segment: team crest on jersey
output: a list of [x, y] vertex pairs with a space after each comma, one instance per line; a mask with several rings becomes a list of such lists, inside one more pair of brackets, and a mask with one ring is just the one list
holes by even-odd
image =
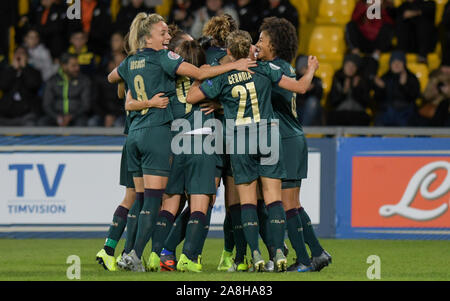
[[280, 68], [280, 67], [275, 65], [271, 63], [269, 63], [270, 68], [274, 70], [279, 70]]
[[169, 51], [168, 54], [169, 59], [176, 60], [177, 60], [181, 57], [179, 55], [172, 51]]

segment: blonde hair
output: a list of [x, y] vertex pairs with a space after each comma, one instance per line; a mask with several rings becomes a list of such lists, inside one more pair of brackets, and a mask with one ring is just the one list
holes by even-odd
[[130, 51], [130, 54], [135, 54], [138, 49], [145, 48], [145, 37], [151, 37], [151, 30], [153, 25], [158, 23], [162, 21], [165, 22], [165, 19], [161, 16], [157, 14], [148, 14], [144, 12], [137, 14], [132, 23], [130, 27], [128, 42], [128, 47]]
[[246, 58], [249, 56], [250, 48], [252, 44], [252, 39], [250, 35], [247, 31], [238, 30], [229, 34], [226, 40], [226, 46], [229, 50], [233, 58], [237, 59]]
[[203, 36], [208, 36], [212, 38], [217, 45], [215, 46], [225, 47], [227, 36], [232, 32], [239, 30], [236, 22], [229, 14], [224, 14], [224, 15], [212, 17], [205, 25], [203, 28]]

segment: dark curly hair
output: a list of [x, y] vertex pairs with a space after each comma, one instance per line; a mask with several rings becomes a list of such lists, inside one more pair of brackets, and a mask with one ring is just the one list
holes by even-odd
[[276, 56], [288, 62], [290, 62], [296, 57], [298, 46], [297, 32], [295, 27], [289, 21], [284, 18], [269, 17], [264, 19], [262, 24], [259, 30], [261, 32], [266, 32], [270, 39], [270, 42], [275, 52]]

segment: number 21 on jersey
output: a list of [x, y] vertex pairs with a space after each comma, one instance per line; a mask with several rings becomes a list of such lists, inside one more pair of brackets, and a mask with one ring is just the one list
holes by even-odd
[[236, 118], [236, 125], [243, 125], [248, 124], [252, 122], [252, 117], [244, 117], [245, 110], [247, 102], [247, 95], [250, 94], [251, 105], [253, 114], [253, 121], [256, 123], [260, 122], [260, 114], [258, 105], [258, 101], [255, 87], [254, 82], [249, 82], [245, 84], [245, 88], [242, 84], [234, 87], [231, 92], [232, 93], [232, 97], [236, 98], [240, 97], [238, 111]]

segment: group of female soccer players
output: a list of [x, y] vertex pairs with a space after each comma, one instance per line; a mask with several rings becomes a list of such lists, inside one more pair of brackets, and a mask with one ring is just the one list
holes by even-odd
[[[274, 17], [266, 18], [261, 26], [259, 40], [255, 46], [249, 34], [238, 29], [233, 19], [227, 15], [212, 18], [204, 27], [202, 38], [197, 41], [175, 27], [167, 25], [162, 17], [156, 14], [139, 13], [133, 21], [127, 39], [128, 57], [107, 77], [110, 82], [119, 83], [119, 94], [126, 96], [127, 124], [125, 131], [128, 135], [122, 153], [121, 184], [127, 187], [125, 198], [115, 211], [104, 247], [97, 253], [97, 261], [110, 271], [120, 269], [136, 271], [202, 271], [201, 254], [208, 231], [217, 188], [222, 178], [225, 188], [225, 199], [227, 210], [224, 226], [225, 247], [217, 270], [225, 271], [319, 271], [331, 262], [331, 257], [318, 242], [309, 218], [299, 201], [301, 181], [307, 174], [307, 145], [295, 108], [296, 94], [306, 92], [318, 67], [318, 58], [309, 57], [307, 73], [298, 80], [290, 64], [297, 52], [297, 31], [287, 20]], [[292, 246], [296, 253], [296, 261], [288, 267], [284, 239], [286, 229]], [[217, 145], [225, 144], [225, 154], [211, 153], [202, 147], [207, 141]], [[127, 235], [124, 249], [118, 259], [113, 254], [126, 225]], [[268, 263], [263, 259], [258, 244], [261, 235], [270, 257]], [[152, 238], [152, 251], [147, 261], [142, 257], [144, 248]], [[175, 249], [184, 240], [182, 252], [177, 262]], [[267, 153], [260, 144], [271, 141], [271, 154]], [[225, 120], [233, 122], [231, 132], [225, 125]], [[247, 261], [247, 244], [251, 251], [251, 259]], [[228, 129], [217, 136], [218, 129]], [[310, 258], [304, 243], [310, 247]], [[237, 254], [232, 259], [234, 246]], [[252, 135], [258, 137], [255, 144]]]

